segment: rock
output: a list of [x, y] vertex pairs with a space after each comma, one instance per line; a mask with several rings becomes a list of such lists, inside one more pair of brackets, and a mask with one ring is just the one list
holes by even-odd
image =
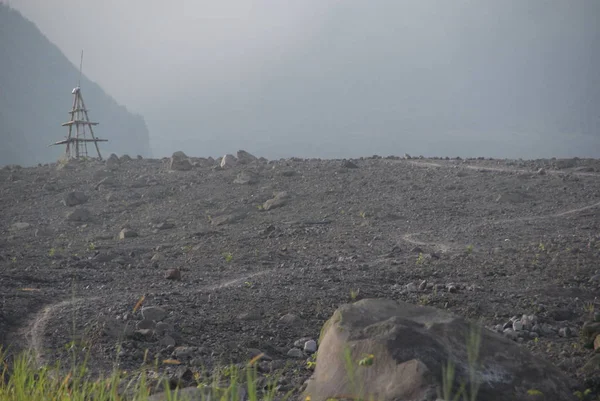
[[290, 313], [289, 313], [279, 318], [279, 323], [284, 325], [291, 326], [296, 326], [302, 324], [302, 319], [295, 315]]
[[596, 336], [593, 343], [593, 347], [595, 351], [598, 351], [600, 348], [600, 334], [598, 335], [596, 335]]
[[170, 280], [181, 280], [181, 273], [179, 269], [177, 268], [172, 268], [168, 270], [167, 270], [164, 275], [165, 279]]
[[571, 329], [568, 327], [564, 327], [559, 329], [558, 334], [561, 338], [562, 337], [566, 338], [571, 337], [572, 333]]
[[311, 340], [306, 341], [303, 348], [305, 353], [315, 353], [317, 350], [317, 345], [316, 341], [311, 339]]
[[418, 289], [420, 290], [418, 291], [423, 291], [427, 289], [427, 280], [423, 280], [419, 285]]
[[416, 292], [418, 288], [417, 288], [416, 284], [412, 283], [407, 283], [405, 287], [405, 291], [409, 293]]
[[14, 231], [20, 231], [28, 229], [31, 225], [29, 223], [23, 222], [16, 222], [11, 225], [11, 229]]
[[301, 359], [305, 357], [304, 353], [299, 349], [297, 348], [292, 348], [287, 352], [287, 356], [298, 359]]
[[184, 387], [188, 385], [192, 382], [194, 378], [194, 374], [188, 367], [184, 366], [178, 366], [172, 374], [170, 375], [169, 380], [170, 387], [175, 388], [180, 387]]
[[120, 161], [125, 162], [133, 161], [132, 160], [132, 158], [127, 154], [125, 154], [121, 156]]
[[127, 238], [133, 238], [138, 237], [138, 233], [130, 229], [126, 228], [123, 228], [119, 234], [119, 239], [123, 240]]
[[160, 341], [160, 345], [164, 346], [165, 347], [174, 347], [176, 344], [175, 340], [169, 335], [165, 335]]
[[92, 216], [91, 212], [87, 209], [83, 208], [78, 208], [68, 213], [66, 217], [68, 221], [81, 222], [87, 222], [91, 220]]
[[69, 192], [65, 197], [63, 201], [63, 203], [67, 206], [75, 206], [83, 204], [87, 202], [89, 198], [86, 194], [82, 192], [75, 191], [73, 192]]
[[289, 196], [287, 192], [280, 192], [276, 194], [275, 193], [275, 197], [266, 201], [263, 205], [263, 209], [268, 211], [269, 210], [277, 208], [286, 205], [289, 199]]
[[190, 359], [196, 351], [196, 347], [180, 346], [174, 349], [174, 354], [175, 358], [181, 361], [184, 361]]
[[596, 274], [592, 276], [589, 280], [589, 282], [600, 282], [600, 274]]
[[110, 157], [105, 161], [105, 165], [109, 170], [113, 170], [117, 169], [120, 165], [120, 162], [117, 156], [113, 154], [115, 157], [115, 158]]
[[178, 151], [173, 153], [169, 163], [169, 169], [176, 171], [188, 171], [193, 168], [192, 164], [189, 159], [185, 153], [181, 151]]
[[244, 150], [239, 150], [237, 153], [237, 162], [240, 164], [248, 164], [257, 160], [258, 160], [257, 157]]
[[234, 184], [245, 185], [249, 185], [254, 184], [258, 181], [256, 175], [253, 174], [249, 172], [241, 172], [233, 182]]
[[136, 325], [136, 329], [139, 330], [149, 329], [150, 330], [154, 330], [156, 326], [156, 324], [153, 320], [145, 319], [141, 321], [139, 321]]
[[540, 168], [539, 170], [538, 168], [537, 174], [540, 175], [546, 175], [547, 173], [545, 169], [544, 168]]
[[146, 320], [148, 320], [158, 322], [162, 320], [167, 316], [167, 312], [162, 308], [157, 306], [150, 306], [146, 307], [142, 307], [141, 311], [142, 317]]
[[523, 329], [523, 323], [519, 320], [515, 321], [514, 320], [512, 327], [513, 325], [513, 329], [516, 333], [518, 331], [522, 331]]
[[155, 327], [155, 331], [158, 336], [161, 336], [165, 334], [172, 333], [174, 330], [173, 326], [167, 323], [163, 322], [158, 322]]
[[347, 160], [343, 160], [341, 166], [344, 168], [353, 169], [357, 169], [358, 167], [358, 165], [351, 161]]
[[[361, 399], [376, 399], [380, 401], [403, 400], [434, 400], [442, 389], [442, 370], [450, 357], [454, 361], [456, 382], [464, 382], [469, 390], [467, 343], [470, 326], [464, 319], [439, 309], [383, 299], [366, 299], [339, 308], [323, 327], [315, 370], [301, 398], [310, 397], [312, 401], [324, 401], [333, 394], [353, 394], [352, 387], [358, 383], [361, 389]], [[555, 401], [572, 400], [572, 380], [550, 363], [536, 357], [527, 350], [491, 331], [482, 329], [478, 363], [481, 367], [477, 376], [481, 379], [477, 401], [498, 401], [529, 400], [527, 390], [538, 389], [552, 396]], [[360, 365], [354, 371], [355, 376], [349, 381], [345, 360], [341, 357], [346, 349], [350, 350], [350, 357]]]
[[166, 222], [162, 222], [160, 223], [155, 225], [154, 228], [160, 230], [164, 230], [176, 228], [174, 223]]
[[97, 185], [96, 184], [95, 189], [99, 189], [99, 188], [104, 186], [107, 187], [112, 187], [117, 185], [117, 182], [115, 178], [111, 176], [108, 176], [99, 181]]
[[530, 195], [520, 192], [515, 192], [517, 191], [513, 192], [510, 192], [504, 193], [500, 195], [496, 198], [496, 202], [513, 203], [513, 204], [518, 203], [522, 203], [532, 199]]
[[237, 162], [236, 157], [230, 154], [226, 154], [221, 160], [219, 166], [224, 169], [233, 167], [237, 165]]

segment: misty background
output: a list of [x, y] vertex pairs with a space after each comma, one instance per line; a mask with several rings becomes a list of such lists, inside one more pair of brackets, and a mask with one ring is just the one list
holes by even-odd
[[[518, 158], [565, 157], [600, 157], [600, 1], [594, 0], [426, 0], [305, 0], [290, 2], [271, 0], [88, 0], [10, 0], [9, 4], [37, 25], [41, 32], [78, 68], [80, 51], [84, 50], [83, 73], [129, 110], [144, 117], [149, 133], [153, 157], [162, 157], [180, 149], [193, 156], [217, 156], [243, 149], [264, 157], [351, 157], [376, 155], [475, 156]], [[103, 137], [102, 125], [98, 126], [98, 136]]]

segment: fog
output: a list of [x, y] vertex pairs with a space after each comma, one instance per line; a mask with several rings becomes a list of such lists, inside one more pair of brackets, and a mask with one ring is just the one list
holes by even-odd
[[84, 49], [83, 73], [131, 110], [143, 115], [149, 127], [154, 155], [161, 157], [180, 149], [194, 156], [216, 156], [242, 148], [264, 157], [349, 157], [408, 153], [429, 156], [478, 156], [515, 158], [562, 157], [600, 157], [600, 0], [452, 0], [301, 0], [289, 2], [274, 0], [102, 0], [10, 0], [10, 5], [32, 21], [76, 66]]

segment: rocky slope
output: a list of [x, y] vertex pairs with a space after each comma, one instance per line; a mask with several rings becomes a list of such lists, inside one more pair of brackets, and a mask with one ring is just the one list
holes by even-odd
[[188, 158], [180, 153], [172, 160], [112, 158], [106, 161], [0, 169], [0, 333], [4, 344], [33, 349], [41, 362], [69, 358], [71, 352], [90, 353], [95, 370], [105, 371], [116, 365], [128, 370], [141, 366], [144, 360], [178, 360], [180, 365], [159, 364], [158, 371], [170, 373], [174, 380], [192, 384], [198, 371], [228, 363], [243, 363], [261, 352], [266, 354], [259, 366], [262, 373], [284, 368], [280, 391], [299, 389], [312, 370], [309, 360], [322, 326], [339, 305], [361, 298], [387, 298], [446, 309], [466, 318], [476, 320], [553, 363], [582, 385], [593, 388], [598, 366], [589, 361], [594, 351], [584, 324], [597, 318], [600, 245], [600, 160], [473, 160], [370, 158], [351, 160], [260, 159], [227, 157], [223, 168], [213, 159]]
[[[46, 147], [52, 143], [64, 139], [68, 130], [60, 125], [67, 121], [73, 101], [71, 91], [77, 84], [79, 70], [35, 26], [18, 12], [0, 3], [0, 90], [0, 165], [15, 164], [29, 165], [57, 160], [64, 151], [63, 147]], [[81, 81], [82, 92], [87, 106], [90, 110], [90, 119], [101, 124], [94, 129], [97, 137], [110, 140], [100, 148], [107, 155], [112, 152], [151, 156], [148, 128], [141, 116], [133, 114], [103, 91], [101, 87], [84, 76]]]

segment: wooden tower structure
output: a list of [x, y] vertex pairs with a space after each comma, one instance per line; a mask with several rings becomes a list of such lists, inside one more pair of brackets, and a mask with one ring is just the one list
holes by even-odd
[[102, 160], [98, 142], [106, 142], [109, 140], [103, 139], [99, 139], [95, 137], [92, 127], [99, 123], [90, 121], [87, 109], [82, 95], [80, 82], [81, 78], [81, 70], [83, 58], [83, 50], [81, 54], [80, 73], [78, 84], [72, 91], [74, 97], [73, 102], [72, 109], [69, 113], [71, 117], [69, 121], [61, 125], [68, 127], [68, 134], [65, 139], [51, 145], [66, 145], [65, 157], [68, 159], [78, 159], [88, 157], [87, 143], [94, 143], [99, 160]]

